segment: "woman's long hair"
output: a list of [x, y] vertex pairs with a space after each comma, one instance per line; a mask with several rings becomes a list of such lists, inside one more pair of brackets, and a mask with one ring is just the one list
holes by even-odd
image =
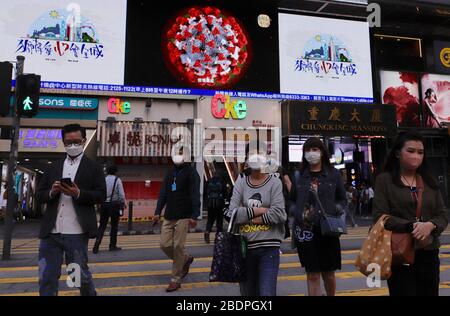
[[[412, 130], [411, 131], [400, 133], [395, 141], [394, 145], [389, 154], [384, 167], [384, 172], [389, 173], [392, 177], [393, 183], [402, 188], [404, 185], [401, 180], [400, 171], [401, 173], [400, 161], [398, 156], [405, 145], [407, 141], [418, 141], [425, 145], [424, 138], [418, 131]], [[435, 190], [439, 188], [437, 183], [430, 174], [428, 167], [427, 160], [426, 151], [424, 151], [424, 155], [422, 163], [417, 170], [417, 172], [422, 178], [425, 183], [433, 189]]]
[[330, 161], [330, 156], [322, 141], [318, 138], [316, 137], [312, 137], [314, 138], [309, 138], [305, 143], [303, 147], [303, 156], [301, 170], [302, 174], [305, 170], [308, 170], [310, 166], [309, 162], [306, 160], [305, 155], [306, 151], [307, 151], [313, 148], [319, 148], [322, 154], [321, 163], [322, 161], [322, 168], [325, 168], [332, 171], [333, 167]]

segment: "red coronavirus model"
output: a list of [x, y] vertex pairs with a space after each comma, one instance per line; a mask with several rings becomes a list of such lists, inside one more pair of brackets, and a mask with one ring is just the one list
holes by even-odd
[[250, 47], [247, 34], [244, 29], [234, 17], [227, 15], [218, 8], [210, 7], [193, 7], [182, 12], [170, 21], [163, 37], [163, 47], [166, 63], [176, 78], [192, 87], [205, 88], [229, 88], [237, 82], [242, 77], [250, 62]]

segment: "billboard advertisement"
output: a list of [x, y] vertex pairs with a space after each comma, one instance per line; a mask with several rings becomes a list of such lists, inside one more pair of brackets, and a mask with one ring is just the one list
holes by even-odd
[[434, 128], [444, 127], [444, 125], [450, 125], [450, 76], [431, 74], [424, 74], [422, 77], [422, 89], [423, 111], [424, 121], [425, 127]]
[[420, 127], [420, 121], [419, 110], [420, 104], [419, 79], [417, 73], [392, 71], [391, 71], [380, 71], [381, 87], [381, 99], [383, 104], [390, 104], [395, 105], [397, 113], [397, 121], [399, 126], [404, 127]]
[[207, 90], [260, 91], [274, 93], [279, 92], [278, 67], [278, 52], [276, 47], [278, 31], [276, 2], [268, 0], [254, 0], [244, 1], [230, 0], [224, 1], [216, 0], [212, 1], [200, 0], [188, 1], [172, 0], [158, 3], [157, 10], [152, 2], [128, 1], [128, 12], [133, 18], [128, 21], [126, 76], [125, 82], [131, 86], [140, 85], [173, 88], [183, 88]]
[[94, 1], [84, 0], [79, 0], [75, 2], [68, 0], [16, 0], [12, 1], [0, 0], [0, 31], [1, 37], [0, 60], [13, 61], [19, 54], [25, 57], [25, 72], [40, 74], [43, 81], [74, 83], [82, 83], [111, 84], [124, 85], [124, 77], [127, 0], [98, 0]]
[[312, 96], [315, 100], [324, 101], [355, 102], [373, 102], [372, 72], [369, 29], [368, 23], [279, 13], [280, 87], [281, 93], [291, 93]]

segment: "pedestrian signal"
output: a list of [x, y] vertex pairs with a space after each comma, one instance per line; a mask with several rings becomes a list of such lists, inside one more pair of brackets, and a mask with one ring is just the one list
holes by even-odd
[[0, 65], [0, 116], [7, 116], [10, 112], [11, 95], [12, 79], [13, 65], [8, 62], [1, 62]]
[[17, 112], [20, 117], [33, 117], [37, 115], [39, 110], [40, 84], [41, 78], [39, 75], [31, 74], [26, 74], [24, 75], [19, 75], [16, 82], [17, 96]]

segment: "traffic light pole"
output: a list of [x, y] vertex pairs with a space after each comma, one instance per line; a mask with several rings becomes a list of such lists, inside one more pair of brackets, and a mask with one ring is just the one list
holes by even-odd
[[15, 178], [15, 173], [17, 168], [18, 152], [18, 144], [20, 129], [20, 116], [18, 115], [17, 92], [17, 79], [19, 75], [23, 74], [24, 68], [25, 57], [21, 56], [18, 56], [16, 66], [16, 82], [15, 95], [16, 95], [14, 104], [12, 120], [12, 125], [14, 128], [11, 143], [10, 157], [8, 162], [7, 185], [7, 206], [5, 218], [5, 226], [3, 248], [3, 260], [9, 260], [11, 255], [11, 246], [13, 227], [13, 220], [14, 210], [18, 202], [17, 199], [14, 188]]

